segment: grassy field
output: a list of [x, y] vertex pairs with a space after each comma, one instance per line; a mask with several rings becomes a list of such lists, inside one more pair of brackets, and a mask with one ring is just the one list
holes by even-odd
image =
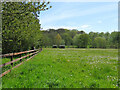
[[67, 49], [54, 49], [46, 48], [48, 49], [43, 49], [43, 51], [37, 55], [32, 59], [26, 62], [17, 68], [16, 68], [6, 75], [2, 77], [2, 87], [5, 88], [47, 88], [51, 87], [56, 88], [118, 88], [118, 73], [117, 69], [118, 63], [118, 50], [116, 49], [71, 49], [73, 48]]

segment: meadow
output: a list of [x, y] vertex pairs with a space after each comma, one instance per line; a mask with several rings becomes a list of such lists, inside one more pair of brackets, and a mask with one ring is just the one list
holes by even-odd
[[24, 63], [20, 66], [19, 67], [14, 69], [9, 73], [6, 75], [2, 77], [2, 87], [5, 88], [118, 88], [118, 69], [117, 71], [118, 63], [118, 50], [116, 49], [79, 49], [71, 48], [61, 49], [43, 48], [43, 51], [30, 60]]

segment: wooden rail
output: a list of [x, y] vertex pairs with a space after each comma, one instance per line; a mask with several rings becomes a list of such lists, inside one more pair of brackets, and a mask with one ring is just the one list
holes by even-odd
[[27, 53], [39, 50], [37, 49], [33, 50], [32, 50], [20, 52], [16, 53], [12, 53], [1, 55], [0, 56], [1, 57], [8, 57], [18, 55]]
[[[21, 60], [24, 58], [30, 57], [26, 60], [25, 61], [31, 60], [30, 59], [32, 58], [40, 52], [42, 51], [42, 47], [41, 49], [38, 49], [26, 51], [15, 53], [13, 53], [1, 55], [1, 57], [11, 57], [11, 61], [3, 64], [1, 65], [0, 66], [1, 69], [3, 67], [11, 64], [12, 66], [12, 68], [6, 71], [0, 75], [1, 78], [3, 76], [12, 70], [13, 69], [19, 66], [23, 63], [25, 63]], [[13, 67], [13, 63], [19, 61], [20, 59], [21, 63]], [[20, 55], [20, 58], [13, 60], [13, 56], [17, 56], [15, 55]], [[26, 54], [29, 53], [28, 55], [21, 57], [21, 54]]]

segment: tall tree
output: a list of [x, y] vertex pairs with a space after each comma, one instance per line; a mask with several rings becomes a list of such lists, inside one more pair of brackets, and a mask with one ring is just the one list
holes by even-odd
[[68, 46], [72, 44], [72, 39], [69, 34], [70, 33], [64, 33], [62, 38], [64, 39], [65, 43], [65, 45], [69, 45]]
[[74, 37], [74, 42], [76, 46], [77, 44], [77, 47], [82, 48], [87, 48], [87, 47], [89, 44], [90, 39], [88, 34], [79, 34]]
[[56, 44], [59, 46], [61, 43], [62, 39], [60, 35], [61, 34], [57, 34], [55, 38], [56, 40]]
[[110, 43], [111, 45], [110, 40], [110, 33], [108, 32], [107, 31], [104, 35], [104, 36], [106, 40], [106, 47], [109, 48], [110, 48]]
[[7, 53], [14, 52], [18, 51], [27, 50], [31, 47], [34, 47], [38, 45], [38, 41], [41, 36], [40, 31], [40, 26], [38, 18], [37, 18], [40, 11], [48, 10], [47, 5], [50, 3], [48, 2], [41, 2], [43, 3], [37, 2], [6, 2], [2, 2], [2, 15], [3, 13], [2, 20], [3, 21], [2, 28], [2, 39], [3, 53]]
[[110, 36], [111, 46], [113, 48], [118, 48], [118, 45], [120, 37], [120, 32], [114, 32], [116, 31], [112, 32]]
[[103, 37], [96, 37], [94, 40], [94, 47], [101, 48], [106, 48], [106, 39]]

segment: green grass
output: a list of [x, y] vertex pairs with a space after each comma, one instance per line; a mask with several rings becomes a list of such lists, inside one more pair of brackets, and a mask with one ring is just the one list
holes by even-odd
[[44, 48], [42, 52], [37, 55], [32, 59], [26, 62], [17, 68], [16, 68], [6, 75], [2, 77], [2, 87], [5, 88], [47, 88], [51, 87], [56, 88], [118, 88], [118, 73], [117, 69], [118, 63], [117, 64], [118, 58], [118, 50], [116, 49], [75, 49], [71, 48], [63, 49], [56, 49]]

